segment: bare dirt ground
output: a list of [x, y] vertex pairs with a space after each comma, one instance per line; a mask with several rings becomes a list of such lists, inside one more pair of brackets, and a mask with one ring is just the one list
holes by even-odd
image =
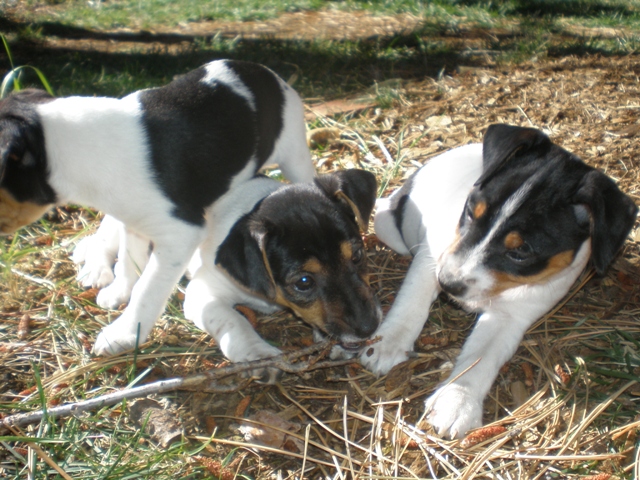
[[[503, 369], [485, 404], [485, 422], [501, 426], [477, 446], [440, 440], [421, 420], [423, 401], [445, 376], [474, 320], [444, 298], [436, 302], [416, 347], [416, 357], [391, 374], [378, 380], [357, 365], [286, 376], [279, 386], [252, 385], [239, 391], [213, 395], [204, 391], [182, 392], [169, 401], [188, 439], [201, 440], [217, 429], [216, 438], [199, 461], [217, 475], [222, 467], [209, 464], [244, 441], [238, 426], [245, 418], [260, 413], [259, 421], [281, 426], [290, 436], [275, 439], [257, 455], [244, 450], [227, 469], [261, 478], [302, 475], [307, 478], [334, 477], [338, 471], [347, 477], [528, 478], [579, 478], [590, 473], [630, 479], [637, 459], [634, 447], [640, 419], [636, 415], [640, 392], [638, 367], [622, 368], [611, 352], [621, 349], [637, 359], [640, 334], [640, 232], [636, 229], [605, 278], [595, 278], [587, 271], [564, 301], [530, 330], [514, 358]], [[640, 57], [592, 57], [538, 60], [518, 65], [494, 65], [489, 57], [482, 67], [460, 65], [456, 72], [435, 79], [391, 80], [385, 85], [394, 92], [391, 107], [379, 108], [367, 93], [343, 101], [338, 109], [309, 106], [310, 115], [342, 134], [339, 139], [313, 154], [320, 171], [359, 166], [376, 172], [381, 182], [388, 181], [387, 194], [429, 157], [453, 147], [479, 141], [490, 123], [502, 122], [544, 129], [555, 141], [616, 179], [622, 189], [640, 204], [640, 82]], [[0, 385], [0, 395], [19, 401], [33, 394], [30, 358], [37, 352], [47, 393], [58, 402], [75, 401], [79, 384], [85, 391], [102, 383], [120, 387], [127, 383], [121, 372], [134, 359], [127, 357], [114, 360], [92, 359], [88, 352], [106, 314], [92, 304], [94, 292], [81, 292], [73, 286], [75, 271], [63, 241], [43, 235], [28, 242], [53, 242], [54, 248], [15, 263], [10, 289], [1, 293], [3, 322], [11, 328], [0, 331], [0, 363], [8, 380]], [[389, 18], [326, 12], [317, 14], [290, 14], [273, 21], [238, 24], [192, 24], [179, 29], [182, 34], [198, 34], [212, 28], [227, 35], [317, 36], [388, 35], [390, 31], [413, 28], [418, 20], [409, 16]], [[188, 328], [170, 313], [153, 332], [150, 346], [139, 368], [154, 364], [152, 379], [185, 375], [224, 363], [210, 337]], [[392, 303], [409, 261], [393, 254], [370, 233], [367, 237], [372, 283], [386, 309]], [[262, 335], [288, 351], [309, 344], [311, 329], [286, 314], [260, 319], [257, 326]], [[44, 41], [81, 49], [128, 48], [127, 39], [48, 39]], [[62, 239], [69, 239], [89, 218], [81, 211], [57, 211]], [[70, 319], [83, 330], [83, 340], [65, 330], [56, 335], [41, 327], [53, 317]], [[17, 323], [26, 312], [33, 318], [30, 334], [18, 340]], [[68, 283], [63, 291], [54, 291], [33, 279]], [[185, 353], [170, 353], [177, 346], [189, 348]], [[266, 410], [274, 413], [279, 421], [264, 416]], [[392, 177], [396, 158], [402, 159]], [[66, 310], [65, 304], [82, 306]]]

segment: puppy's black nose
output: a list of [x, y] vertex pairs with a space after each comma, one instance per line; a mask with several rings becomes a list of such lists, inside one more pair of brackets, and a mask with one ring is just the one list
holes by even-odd
[[457, 280], [448, 280], [444, 282], [440, 279], [440, 284], [443, 290], [451, 295], [455, 297], [459, 297], [464, 296], [468, 288], [468, 284], [463, 281]]
[[354, 331], [357, 336], [361, 338], [367, 338], [371, 336], [376, 330], [378, 326], [378, 322], [370, 320], [368, 321], [359, 323], [354, 327]]

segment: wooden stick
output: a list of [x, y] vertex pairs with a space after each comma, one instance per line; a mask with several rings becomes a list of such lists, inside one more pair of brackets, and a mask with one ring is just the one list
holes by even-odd
[[[52, 419], [71, 416], [81, 412], [89, 411], [116, 404], [125, 399], [138, 398], [180, 389], [190, 389], [206, 386], [207, 391], [216, 390], [215, 383], [223, 378], [256, 369], [274, 367], [288, 373], [299, 373], [313, 370], [345, 365], [353, 362], [354, 359], [330, 361], [321, 361], [326, 357], [334, 343], [330, 341], [324, 341], [294, 352], [286, 353], [274, 357], [247, 362], [241, 362], [194, 375], [163, 380], [137, 387], [120, 390], [88, 400], [62, 405], [44, 410], [12, 415], [0, 420], [0, 430], [14, 426], [19, 427], [41, 421], [46, 416]], [[313, 354], [319, 352], [319, 356], [295, 363], [294, 362], [302, 357]], [[223, 386], [220, 390], [229, 392], [229, 386]]]

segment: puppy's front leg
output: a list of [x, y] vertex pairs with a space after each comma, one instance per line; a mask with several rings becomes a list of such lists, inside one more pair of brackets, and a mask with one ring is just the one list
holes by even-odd
[[[241, 299], [220, 271], [204, 267], [197, 271], [187, 286], [184, 304], [185, 317], [191, 320], [202, 330], [208, 333], [215, 339], [226, 358], [233, 362], [243, 362], [272, 357], [282, 353], [279, 349], [269, 344], [259, 336], [247, 319], [233, 308]], [[260, 377], [263, 383], [275, 383], [281, 372], [273, 367], [262, 371], [253, 372], [254, 376]]]
[[427, 419], [440, 435], [456, 438], [462, 438], [467, 431], [482, 426], [482, 403], [503, 364], [512, 357], [526, 331], [536, 319], [529, 316], [519, 318], [515, 312], [491, 311], [480, 316], [473, 331], [465, 343], [450, 378], [454, 378], [461, 374], [456, 380], [439, 388], [426, 402]]
[[413, 350], [414, 344], [420, 333], [428, 317], [429, 309], [439, 292], [439, 288], [435, 271], [436, 263], [424, 242], [413, 259], [404, 281], [389, 313], [379, 328], [373, 336], [382, 338], [379, 342], [374, 344], [363, 352], [360, 358], [361, 363], [369, 370], [378, 375], [387, 373], [393, 366], [408, 359], [408, 353]]
[[133, 289], [129, 305], [120, 317], [102, 330], [94, 345], [94, 352], [98, 355], [113, 355], [133, 348], [146, 340], [153, 326], [163, 311], [167, 300], [174, 287], [184, 272], [191, 257], [203, 239], [205, 232], [203, 228], [187, 225], [181, 222], [169, 226], [170, 221], [164, 221], [163, 226], [168, 233], [152, 239], [154, 248], [147, 265]]

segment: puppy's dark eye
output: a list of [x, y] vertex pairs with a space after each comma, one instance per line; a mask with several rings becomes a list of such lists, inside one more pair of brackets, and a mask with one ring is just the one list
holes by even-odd
[[517, 263], [521, 263], [531, 258], [534, 254], [532, 247], [527, 243], [523, 243], [521, 246], [515, 249], [509, 250], [506, 252], [506, 256], [512, 261]]
[[473, 222], [474, 218], [474, 216], [473, 211], [471, 206], [468, 202], [465, 207], [464, 214], [464, 222], [467, 223]]
[[351, 259], [351, 261], [355, 264], [359, 264], [363, 261], [364, 257], [364, 251], [362, 247], [356, 247], [356, 248], [353, 252]]
[[295, 290], [302, 292], [307, 292], [311, 290], [315, 285], [315, 280], [309, 275], [302, 275], [299, 279], [295, 281], [294, 286]]

